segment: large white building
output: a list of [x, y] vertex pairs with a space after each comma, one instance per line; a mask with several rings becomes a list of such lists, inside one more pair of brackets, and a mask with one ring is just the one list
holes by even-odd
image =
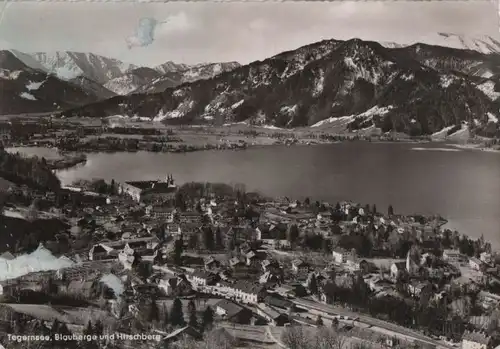
[[119, 187], [119, 193], [129, 195], [135, 202], [140, 202], [146, 199], [160, 200], [161, 199], [173, 199], [177, 190], [173, 177], [169, 175], [165, 180], [141, 181], [131, 181], [122, 183]]
[[341, 264], [345, 263], [349, 260], [354, 261], [357, 257], [355, 250], [337, 249], [332, 252], [332, 253], [335, 263]]
[[447, 249], [443, 251], [443, 259], [449, 263], [453, 263], [454, 264], [463, 262], [464, 258], [464, 256], [457, 250]]

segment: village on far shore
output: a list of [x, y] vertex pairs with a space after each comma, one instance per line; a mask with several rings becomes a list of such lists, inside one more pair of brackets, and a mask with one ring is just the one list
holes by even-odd
[[[0, 342], [10, 348], [26, 348], [26, 342], [10, 342], [7, 335], [63, 335], [70, 339], [46, 347], [78, 348], [77, 335], [121, 334], [115, 339], [96, 337], [84, 348], [184, 348], [187, 341], [207, 343], [207, 338], [225, 338], [233, 347], [264, 348], [292, 348], [293, 331], [321, 331], [324, 327], [335, 332], [339, 349], [347, 345], [358, 348], [442, 348], [485, 349], [499, 346], [500, 258], [483, 238], [475, 240], [444, 228], [446, 220], [439, 216], [401, 215], [391, 206], [384, 208], [350, 202], [326, 203], [307, 198], [301, 202], [288, 198], [271, 199], [246, 190], [245, 186], [219, 183], [187, 183], [177, 186], [172, 174], [158, 180], [118, 182], [99, 180], [79, 182], [70, 187], [58, 187], [47, 179], [51, 175], [41, 170], [34, 182], [47, 184], [43, 191], [32, 185], [15, 183], [14, 176], [1, 180], [3, 199], [2, 254], [0, 258]], [[11, 160], [13, 155], [1, 155]]]

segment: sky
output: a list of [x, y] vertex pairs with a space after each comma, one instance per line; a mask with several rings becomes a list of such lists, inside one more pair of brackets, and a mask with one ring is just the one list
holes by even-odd
[[[170, 2], [162, 3], [128, 2], [26, 2], [10, 3], [0, 18], [0, 49], [15, 49], [25, 52], [39, 52], [68, 51], [89, 52], [144, 66], [152, 66], [169, 61], [191, 64], [205, 62], [237, 61], [243, 64], [267, 58], [280, 52], [325, 39], [348, 39], [357, 37], [362, 39], [403, 43], [426, 42], [436, 44], [437, 32], [457, 33], [471, 36], [488, 35], [499, 39], [498, 7], [494, 0], [480, 1], [434, 1], [312, 2]], [[6, 3], [0, 3], [0, 10]]]

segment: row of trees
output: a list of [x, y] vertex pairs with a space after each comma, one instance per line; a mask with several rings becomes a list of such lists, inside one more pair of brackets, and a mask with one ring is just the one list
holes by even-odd
[[[327, 303], [331, 304], [335, 303], [348, 304], [358, 311], [362, 311], [367, 313], [374, 317], [378, 317], [386, 320], [390, 320], [402, 326], [409, 327], [418, 328], [428, 333], [438, 335], [444, 335], [459, 340], [465, 328], [464, 323], [464, 319], [449, 312], [447, 302], [437, 303], [428, 301], [432, 293], [427, 292], [423, 292], [419, 300], [415, 302], [389, 296], [383, 297], [372, 297], [372, 293], [361, 277], [354, 277], [351, 286], [340, 286], [329, 280], [322, 288], [325, 294]], [[309, 284], [309, 288], [312, 293], [316, 293], [319, 287], [317, 286], [316, 281], [311, 280]], [[396, 288], [403, 290], [404, 284], [398, 284]]]
[[53, 191], [57, 191], [60, 187], [60, 182], [56, 175], [52, 171], [44, 158], [33, 157], [29, 158], [23, 157], [20, 153], [13, 154], [6, 152], [0, 145], [0, 176], [17, 184], [23, 184]]
[[148, 324], [157, 325], [161, 324], [163, 328], [169, 327], [173, 327], [173, 328], [185, 326], [187, 324], [192, 327], [201, 331], [202, 332], [213, 327], [214, 313], [210, 306], [207, 306], [203, 312], [201, 318], [198, 318], [198, 313], [195, 301], [191, 299], [188, 304], [188, 322], [186, 323], [183, 309], [182, 302], [179, 298], [175, 298], [169, 311], [165, 306], [160, 312], [160, 310], [156, 301], [153, 297], [148, 307], [143, 308], [143, 312], [142, 317]]

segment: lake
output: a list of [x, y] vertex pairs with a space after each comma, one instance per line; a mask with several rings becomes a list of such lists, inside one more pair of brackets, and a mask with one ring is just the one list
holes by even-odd
[[300, 200], [308, 196], [313, 200], [326, 200], [331, 202], [351, 200], [364, 204], [376, 204], [378, 209], [385, 212], [391, 203], [397, 213], [439, 214], [449, 220], [449, 227], [474, 237], [483, 236], [500, 250], [500, 154], [470, 150], [457, 149], [441, 144], [424, 144], [347, 142], [335, 144], [308, 146], [276, 146], [251, 148], [243, 151], [203, 151], [183, 154], [161, 153], [144, 153], [88, 154], [88, 160], [85, 165], [57, 172], [63, 184], [69, 184], [79, 178], [97, 178], [114, 179], [118, 181], [156, 179], [171, 173], [178, 183], [197, 181], [244, 183], [248, 190], [256, 190], [268, 195], [293, 197]]

